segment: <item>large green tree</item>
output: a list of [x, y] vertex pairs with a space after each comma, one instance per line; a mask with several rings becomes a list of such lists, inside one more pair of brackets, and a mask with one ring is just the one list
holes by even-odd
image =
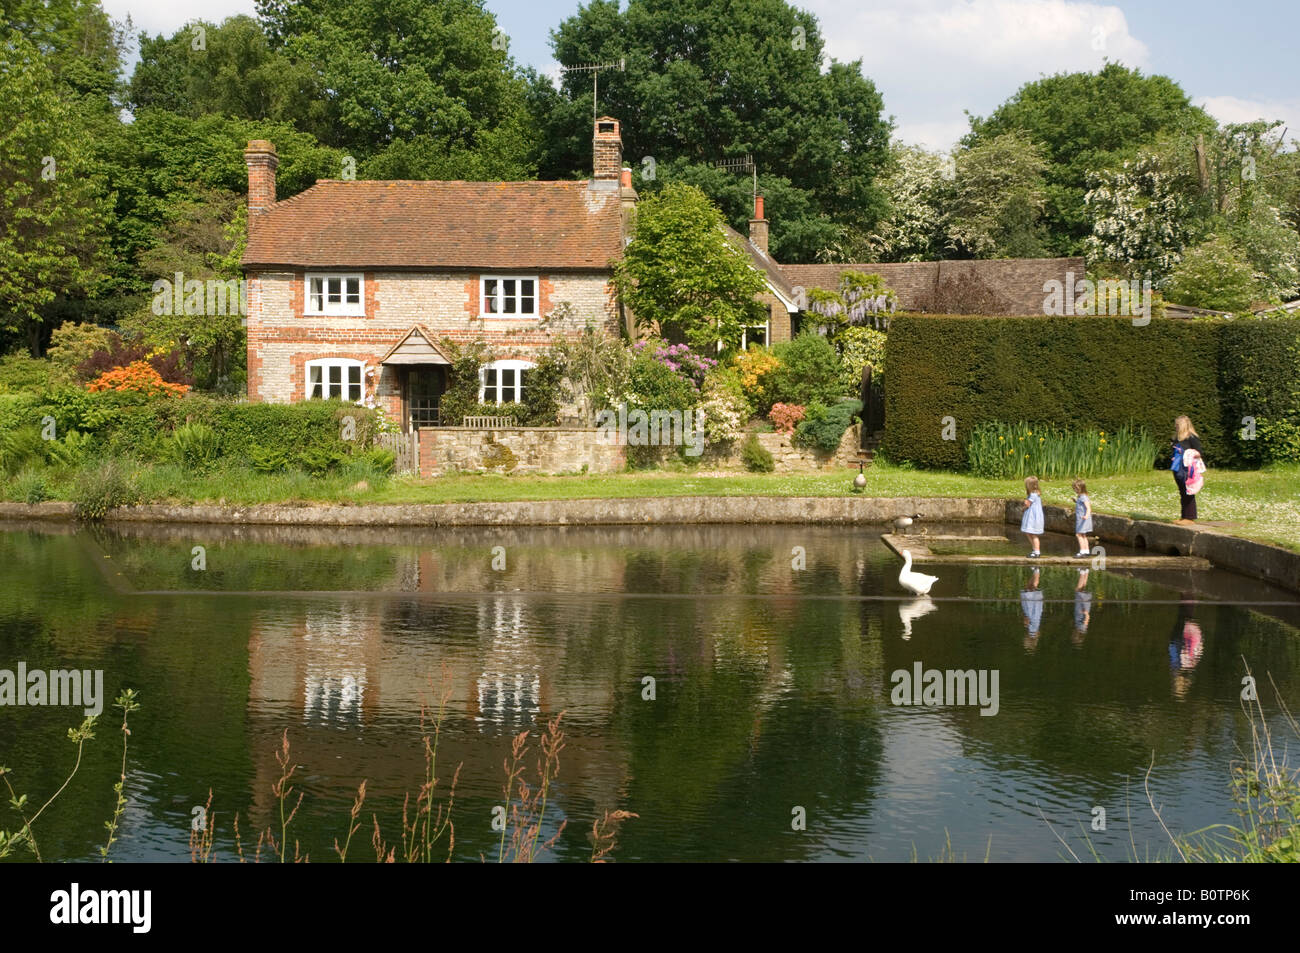
[[1014, 130], [980, 142], [958, 152], [952, 202], [948, 226], [953, 246], [962, 253], [981, 258], [1041, 257], [1047, 252], [1047, 235], [1042, 219], [1045, 197], [1044, 177], [1047, 166], [1038, 147], [1022, 132]]
[[[257, 9], [271, 47], [295, 63], [311, 67], [326, 93], [334, 133], [324, 141], [346, 150], [359, 162], [395, 149], [378, 167], [388, 171], [420, 173], [425, 167], [419, 152], [447, 152], [464, 156], [468, 167], [494, 178], [530, 177], [535, 132], [527, 117], [527, 82], [509, 57], [509, 40], [480, 0], [257, 0]], [[503, 170], [500, 155], [516, 156], [518, 161]], [[504, 143], [499, 131], [508, 130], [514, 139]], [[433, 167], [447, 175], [445, 162]]]
[[[598, 111], [621, 120], [625, 155], [637, 176], [638, 187], [652, 191], [671, 181], [686, 181], [703, 188], [737, 229], [752, 215], [752, 181], [749, 173], [716, 174], [715, 161], [753, 155], [760, 188], [768, 197], [772, 253], [782, 261], [855, 257], [886, 206], [874, 178], [887, 165], [890, 123], [882, 114], [882, 97], [862, 74], [860, 61], [827, 64], [817, 19], [781, 0], [753, 0], [744, 4], [718, 0], [630, 0], [622, 11], [617, 0], [592, 0], [551, 33], [557, 58], [564, 66], [624, 60], [626, 69], [601, 72]], [[530, 99], [545, 135], [541, 172], [550, 178], [589, 174], [591, 159], [592, 84], [590, 72], [566, 72], [561, 94], [551, 95], [534, 83]]]
[[328, 101], [319, 73], [308, 64], [295, 62], [281, 50], [272, 49], [259, 22], [248, 16], [233, 16], [218, 24], [200, 20], [192, 21], [169, 36], [140, 36], [140, 57], [128, 85], [127, 98], [132, 109], [161, 109], [193, 118], [211, 114], [286, 122], [321, 139], [329, 139], [332, 127]]
[[52, 317], [69, 300], [92, 294], [99, 284], [104, 255], [108, 212], [104, 183], [95, 176], [80, 127], [81, 104], [69, 100], [43, 52], [18, 31], [8, 31], [0, 42], [0, 330], [18, 334], [34, 355], [41, 351]]
[[1165, 76], [1143, 76], [1140, 71], [1111, 63], [1095, 73], [1058, 74], [1025, 84], [1017, 93], [986, 118], [971, 117], [971, 131], [962, 141], [969, 148], [1014, 130], [1025, 134], [1041, 151], [1048, 164], [1044, 171], [1045, 205], [1043, 217], [1052, 251], [1059, 254], [1079, 254], [1091, 230], [1084, 202], [1088, 174], [1117, 166], [1162, 132], [1211, 132], [1216, 124], [1201, 108], [1193, 106], [1184, 90]]
[[641, 201], [637, 208], [633, 238], [615, 269], [615, 280], [625, 305], [630, 308], [642, 332], [657, 326], [659, 333], [671, 341], [685, 341], [704, 353], [712, 352], [720, 340], [728, 347], [739, 346], [742, 327], [763, 322], [763, 307], [755, 298], [764, 289], [764, 280], [752, 266], [749, 257], [725, 231], [721, 213], [698, 188], [676, 182]]

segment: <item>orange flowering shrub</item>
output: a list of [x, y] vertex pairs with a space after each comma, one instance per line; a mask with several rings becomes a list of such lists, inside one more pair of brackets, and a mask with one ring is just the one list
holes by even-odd
[[781, 361], [765, 348], [754, 347], [737, 354], [733, 361], [744, 393], [760, 411], [770, 407], [770, 397], [767, 385], [770, 381], [770, 375], [780, 367]]
[[158, 372], [147, 361], [137, 360], [124, 367], [117, 367], [103, 373], [97, 378], [85, 385], [90, 392], [109, 391], [130, 392], [143, 394], [147, 396], [181, 396], [189, 390], [189, 386], [165, 381]]

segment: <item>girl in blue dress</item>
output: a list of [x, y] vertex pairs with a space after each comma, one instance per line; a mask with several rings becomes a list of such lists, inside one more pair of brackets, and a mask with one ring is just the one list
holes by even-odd
[[1078, 548], [1074, 558], [1087, 558], [1090, 554], [1088, 544], [1087, 535], [1093, 531], [1092, 511], [1084, 480], [1076, 479], [1072, 485], [1077, 495], [1075, 502], [1075, 531]]
[[1033, 548], [1028, 557], [1037, 559], [1040, 555], [1040, 536], [1044, 530], [1044, 513], [1039, 490], [1039, 480], [1034, 476], [1025, 477], [1025, 484], [1027, 496], [1024, 502], [1024, 509], [1020, 530], [1028, 536]]

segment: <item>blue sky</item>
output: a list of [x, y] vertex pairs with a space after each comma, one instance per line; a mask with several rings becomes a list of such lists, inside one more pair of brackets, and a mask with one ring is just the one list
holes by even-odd
[[[840, 60], [862, 59], [864, 72], [882, 90], [886, 112], [896, 117], [898, 139], [948, 149], [968, 127], [962, 110], [986, 115], [1024, 83], [1054, 72], [1097, 69], [1105, 58], [1173, 78], [1196, 101], [1223, 122], [1265, 118], [1284, 120], [1290, 129], [1286, 137], [1300, 139], [1300, 80], [1296, 72], [1300, 3], [1295, 0], [1127, 0], [1115, 4], [1054, 0], [804, 0], [795, 4], [814, 13], [821, 22], [829, 54]], [[549, 43], [549, 31], [579, 8], [577, 0], [486, 0], [509, 39], [515, 60], [551, 74], [556, 66]], [[104, 0], [105, 9], [117, 19], [129, 13], [138, 29], [169, 34], [194, 17], [215, 20], [237, 13], [254, 13], [253, 0]]]

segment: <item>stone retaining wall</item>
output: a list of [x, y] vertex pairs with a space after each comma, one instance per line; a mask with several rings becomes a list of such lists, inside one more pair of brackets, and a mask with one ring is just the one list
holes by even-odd
[[624, 447], [601, 442], [599, 430], [584, 428], [521, 428], [495, 430], [460, 428], [424, 428], [419, 431], [420, 475], [426, 478], [456, 472], [494, 472], [532, 474], [611, 473], [623, 470], [627, 464]]
[[[419, 473], [424, 478], [448, 474], [495, 472], [533, 474], [612, 473], [626, 468], [626, 447], [602, 442], [600, 430], [573, 427], [486, 429], [454, 428], [421, 428]], [[756, 434], [758, 441], [773, 456], [776, 472], [807, 472], [838, 469], [855, 466], [860, 444], [860, 423], [847, 428], [836, 451], [832, 453], [793, 446], [791, 435], [773, 432]], [[706, 448], [699, 460], [703, 467], [744, 470], [740, 440], [721, 449]], [[678, 447], [661, 447], [657, 458], [663, 462], [677, 455]]]

